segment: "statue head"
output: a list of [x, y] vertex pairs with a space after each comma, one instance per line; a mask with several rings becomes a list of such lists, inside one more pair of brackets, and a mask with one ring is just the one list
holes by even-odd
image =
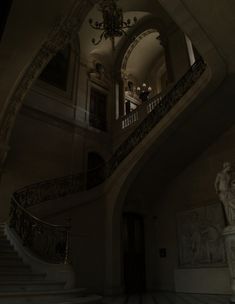
[[224, 162], [223, 166], [223, 170], [226, 171], [230, 171], [231, 169], [231, 163], [229, 162]]

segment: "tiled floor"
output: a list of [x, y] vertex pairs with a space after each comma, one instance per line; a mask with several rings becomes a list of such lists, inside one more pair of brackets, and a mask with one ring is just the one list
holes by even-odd
[[157, 293], [133, 295], [127, 296], [122, 296], [112, 299], [108, 298], [104, 299], [104, 304], [228, 304], [231, 302], [229, 301], [230, 295], [216, 295], [194, 294], [173, 293], [171, 292], [157, 292]]

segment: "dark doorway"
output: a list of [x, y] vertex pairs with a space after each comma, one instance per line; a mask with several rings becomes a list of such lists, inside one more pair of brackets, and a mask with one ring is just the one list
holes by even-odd
[[87, 189], [90, 189], [102, 183], [105, 179], [105, 162], [104, 160], [98, 153], [94, 152], [90, 152], [88, 153], [87, 162]]
[[11, 6], [12, 2], [12, 0], [1, 0], [0, 3], [0, 41], [4, 32], [6, 23], [7, 21]]
[[39, 79], [62, 90], [66, 91], [67, 89], [69, 66], [71, 51], [71, 47], [68, 45], [63, 49], [59, 51], [58, 52], [50, 61], [44, 69], [39, 77]]
[[139, 214], [135, 213], [128, 213], [123, 213], [123, 240], [124, 246], [123, 250], [124, 256], [124, 277], [125, 289], [126, 293], [145, 292], [145, 252], [144, 229], [144, 223], [143, 216]]
[[89, 120], [90, 126], [91, 126], [102, 131], [106, 131], [107, 123], [106, 111], [107, 95], [94, 88], [91, 88], [90, 97], [90, 103]]

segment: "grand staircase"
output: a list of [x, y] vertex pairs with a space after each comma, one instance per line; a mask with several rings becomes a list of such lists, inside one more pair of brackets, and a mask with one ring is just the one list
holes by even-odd
[[[133, 131], [115, 151], [110, 159], [100, 167], [91, 172], [86, 172], [45, 181], [27, 186], [16, 191], [12, 194], [9, 221], [9, 229], [16, 234], [22, 246], [27, 249], [41, 260], [52, 265], [69, 265], [71, 256], [70, 239], [71, 241], [71, 224], [69, 219], [67, 225], [58, 225], [47, 222], [36, 216], [32, 210], [33, 207], [50, 200], [55, 200], [84, 191], [88, 190], [102, 183], [110, 178], [121, 163], [144, 139], [167, 114], [196, 83], [207, 68], [202, 58], [198, 60], [174, 87], [164, 96], [159, 99], [153, 98], [150, 102], [151, 107], [148, 107], [148, 114]], [[28, 303], [38, 304], [47, 303], [67, 304], [72, 303], [97, 304], [101, 302], [102, 298], [95, 295], [87, 295], [84, 289], [67, 289], [66, 283], [61, 280], [49, 280], [45, 273], [35, 273], [30, 266], [25, 264], [21, 259], [5, 234], [5, 228], [4, 224], [0, 224], [0, 304], [4, 303], [8, 304], [15, 303], [19, 304]], [[90, 178], [88, 184], [86, 184], [87, 176]]]
[[29, 303], [38, 304], [44, 303], [48, 304], [52, 303], [63, 304], [77, 303], [82, 304], [96, 304], [100, 303], [102, 298], [96, 295], [86, 295], [85, 289], [64, 289], [64, 282], [51, 281], [47, 280], [45, 274], [34, 273], [31, 268], [31, 267], [25, 264], [7, 238], [5, 234], [5, 225], [0, 223], [0, 304], [11, 304], [15, 303], [20, 304]]

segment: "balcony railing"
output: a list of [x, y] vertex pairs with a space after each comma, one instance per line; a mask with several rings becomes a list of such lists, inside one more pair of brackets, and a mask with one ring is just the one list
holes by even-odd
[[[94, 187], [104, 182], [104, 180], [111, 176], [120, 163], [124, 160], [156, 125], [180, 100], [185, 94], [198, 80], [207, 67], [201, 57], [165, 96], [157, 96], [151, 99], [146, 105], [146, 109], [147, 115], [122, 144], [118, 148], [112, 156], [110, 160], [101, 166], [83, 174], [72, 175], [42, 182], [27, 186], [13, 193], [11, 202], [10, 225], [15, 230], [22, 240], [24, 244], [41, 257], [49, 261], [59, 263], [67, 263], [69, 255], [69, 237], [70, 225], [64, 226], [52, 225], [33, 216], [27, 208], [45, 201], [56, 199]], [[134, 111], [132, 121], [138, 118], [138, 112]], [[128, 124], [127, 119], [124, 124]]]

